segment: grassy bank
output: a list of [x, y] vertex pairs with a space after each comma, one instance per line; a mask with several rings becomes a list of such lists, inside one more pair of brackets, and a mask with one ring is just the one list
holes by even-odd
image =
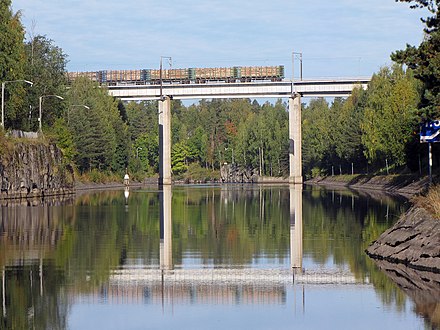
[[440, 184], [433, 186], [428, 190], [426, 194], [422, 194], [417, 196], [413, 199], [415, 205], [423, 208], [433, 215], [436, 219], [440, 220]]

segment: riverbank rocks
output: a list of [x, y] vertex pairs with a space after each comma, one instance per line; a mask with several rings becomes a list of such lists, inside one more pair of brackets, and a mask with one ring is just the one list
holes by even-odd
[[245, 168], [234, 164], [225, 164], [220, 167], [221, 182], [230, 183], [252, 183], [258, 181], [258, 176], [257, 171], [249, 168]]
[[408, 212], [404, 214], [394, 226], [386, 231], [374, 242], [370, 245], [366, 251], [369, 256], [374, 259], [383, 260], [393, 263], [401, 263], [415, 269], [440, 273], [440, 219], [436, 219], [425, 210], [417, 207], [413, 207]]
[[72, 167], [64, 162], [61, 150], [56, 145], [35, 141], [29, 142], [19, 142], [11, 143], [7, 146], [2, 146], [0, 152], [0, 199], [19, 198], [26, 198], [55, 195], [61, 195], [73, 193], [74, 189], [74, 177]]

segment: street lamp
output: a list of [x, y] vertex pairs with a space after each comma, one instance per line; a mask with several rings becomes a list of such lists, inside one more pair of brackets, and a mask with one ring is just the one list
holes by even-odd
[[82, 107], [86, 109], [90, 110], [90, 107], [86, 105], [74, 104], [76, 105], [70, 105], [69, 109], [68, 107], [67, 116], [68, 116], [67, 120], [68, 118], [67, 122], [69, 125], [70, 112], [70, 108], [75, 107]]
[[44, 95], [39, 97], [39, 132], [42, 132], [42, 102], [43, 98], [48, 97], [55, 97], [61, 100], [64, 100], [64, 98], [58, 95]]
[[32, 86], [33, 86], [33, 82], [26, 80], [25, 80], [19, 79], [21, 80], [16, 80], [6, 81], [2, 82], [1, 89], [1, 94], [2, 98], [1, 105], [1, 125], [3, 128], [5, 127], [4, 122], [4, 114], [5, 98], [4, 94], [5, 88], [6, 83], [17, 82], [24, 82]]
[[163, 84], [162, 77], [163, 59], [168, 59], [170, 67], [172, 66], [172, 58], [167, 56], [161, 56], [160, 59], [160, 99], [161, 101], [163, 96], [162, 93]]
[[302, 82], [303, 74], [303, 69], [302, 56], [302, 52], [292, 52], [292, 82], [294, 79], [294, 61], [295, 55], [298, 56], [299, 56], [300, 66], [300, 79]]

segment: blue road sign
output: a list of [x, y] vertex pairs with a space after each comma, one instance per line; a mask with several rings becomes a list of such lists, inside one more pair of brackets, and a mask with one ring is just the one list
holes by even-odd
[[431, 143], [436, 142], [440, 142], [440, 120], [435, 120], [431, 121], [428, 121], [423, 124], [421, 124], [420, 131], [420, 142]]

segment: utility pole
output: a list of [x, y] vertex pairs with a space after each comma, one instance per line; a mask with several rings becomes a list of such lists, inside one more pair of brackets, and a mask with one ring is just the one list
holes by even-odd
[[296, 52], [292, 51], [292, 82], [294, 79], [294, 68], [295, 56], [297, 56], [299, 57], [300, 65], [300, 79], [302, 82], [303, 76], [303, 63], [302, 52]]

